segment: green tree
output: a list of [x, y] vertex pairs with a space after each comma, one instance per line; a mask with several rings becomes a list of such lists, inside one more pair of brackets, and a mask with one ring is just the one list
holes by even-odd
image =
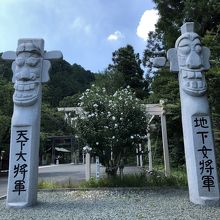
[[148, 87], [149, 91], [152, 91], [151, 85], [152, 87], [152, 81], [154, 80], [154, 76], [157, 74], [158, 70], [159, 69], [154, 67], [156, 66], [153, 66], [153, 59], [157, 57], [166, 56], [163, 41], [163, 36], [161, 33], [155, 32], [150, 32], [148, 36], [146, 47], [143, 54], [143, 64], [145, 68], [146, 66], [146, 80], [148, 81], [149, 85]]
[[148, 82], [144, 79], [143, 74], [144, 72], [141, 67], [141, 60], [138, 53], [135, 53], [133, 48], [130, 44], [125, 47], [119, 48], [119, 49], [114, 52], [113, 51], [113, 56], [112, 58], [113, 64], [109, 66], [109, 70], [111, 70], [122, 73], [124, 78], [125, 83], [124, 88], [129, 85], [131, 88], [135, 93], [137, 97], [143, 99], [147, 97], [148, 93]]
[[62, 113], [57, 111], [57, 109], [56, 108], [52, 108], [48, 105], [43, 103], [42, 105], [41, 114], [41, 132], [44, 132], [49, 134], [50, 136], [55, 135], [64, 135], [65, 133], [67, 134], [72, 132], [72, 131], [71, 127], [68, 126], [64, 119], [64, 117]]
[[10, 82], [6, 79], [0, 76], [0, 123], [0, 150], [2, 150], [6, 151], [6, 155], [9, 151], [10, 135], [10, 129], [11, 119], [13, 107], [12, 101], [13, 89], [12, 83]]
[[[158, 39], [160, 43], [159, 45], [163, 45], [165, 50], [174, 47], [176, 39], [180, 36], [180, 28], [185, 21], [194, 21], [196, 24], [196, 32], [203, 37], [202, 41], [204, 45], [211, 49], [211, 64], [212, 68], [206, 73], [206, 78], [208, 86], [208, 92], [209, 100], [212, 111], [215, 134], [216, 137], [220, 137], [219, 127], [218, 125], [220, 109], [219, 103], [220, 92], [218, 88], [219, 80], [219, 54], [220, 49], [219, 42], [219, 28], [218, 23], [220, 16], [220, 5], [218, 0], [212, 0], [208, 1], [204, 0], [188, 0], [184, 1], [180, 0], [179, 1], [167, 0], [163, 1], [159, 0], [154, 0], [159, 13], [159, 19], [156, 25], [156, 33], [150, 34], [144, 54], [144, 64], [149, 68], [152, 64], [149, 58], [157, 56], [158, 46]], [[158, 102], [161, 98], [167, 100], [167, 111], [168, 113], [167, 122], [169, 141], [172, 157], [177, 161], [183, 161], [179, 155], [183, 155], [183, 149], [181, 125], [180, 112], [180, 107], [177, 75], [168, 72], [168, 70], [163, 68], [164, 69], [155, 72], [151, 77], [151, 82], [150, 86], [151, 92], [148, 102]]]
[[193, 21], [197, 23], [198, 27], [198, 33], [201, 37], [205, 35], [207, 31], [212, 31], [216, 32], [217, 30], [217, 26], [219, 25], [220, 15], [220, 7], [219, 0], [208, 0], [210, 1], [202, 0], [185, 0], [184, 3], [184, 8], [183, 12], [185, 21]]
[[218, 25], [218, 28], [216, 32], [212, 31], [207, 31], [205, 35], [202, 39], [203, 44], [208, 47], [209, 47], [211, 51], [211, 55], [210, 59], [211, 67], [209, 71], [205, 74], [208, 88], [208, 97], [212, 114], [212, 118], [214, 135], [215, 145], [217, 154], [217, 160], [218, 166], [219, 168], [220, 146], [220, 127], [219, 123], [220, 117], [220, 86], [219, 88], [220, 80], [220, 65], [219, 67], [220, 61], [220, 25]]
[[158, 103], [160, 99], [166, 100], [167, 103], [175, 103], [180, 102], [179, 93], [178, 78], [178, 74], [172, 73], [166, 68], [159, 70], [158, 71], [155, 75], [151, 87], [152, 91], [150, 96], [148, 100], [149, 103]]
[[175, 1], [171, 0], [163, 0], [165, 1], [157, 0], [153, 0], [156, 6], [155, 8], [158, 10], [159, 14], [159, 19], [156, 25], [156, 31], [159, 33], [163, 33], [163, 37], [164, 43], [165, 48], [169, 48], [173, 47], [174, 44], [179, 35], [179, 27], [183, 24], [184, 16], [183, 12], [184, 8], [184, 1], [180, 0]]
[[152, 72], [152, 64], [151, 59], [162, 55], [165, 55], [163, 40], [162, 37], [164, 36], [160, 33], [156, 32], [150, 32], [148, 35], [148, 37], [146, 47], [144, 51], [143, 58], [143, 65], [148, 68], [150, 68], [149, 72]]
[[4, 60], [1, 58], [2, 54], [1, 52], [0, 55], [0, 77], [1, 77], [10, 82], [11, 82], [12, 77], [13, 73], [12, 75], [11, 65], [12, 63], [13, 62]]
[[95, 79], [96, 79], [94, 83], [95, 85], [101, 88], [105, 88], [108, 94], [114, 94], [115, 92], [116, 91], [125, 87], [126, 83], [123, 75], [121, 72], [114, 70], [106, 70], [105, 72], [101, 74], [97, 74], [95, 75]]
[[91, 83], [95, 80], [94, 75], [91, 71], [87, 71], [82, 67], [79, 65], [75, 64], [71, 66], [69, 63], [63, 60], [59, 60], [61, 61], [53, 61], [52, 64], [52, 68], [50, 74], [50, 80], [43, 88], [43, 100], [49, 104], [53, 107], [58, 107], [60, 101], [66, 97], [67, 96], [72, 96], [78, 93], [80, 93], [84, 91], [88, 88], [89, 88]]
[[[180, 165], [184, 163], [184, 153], [182, 133], [181, 115], [180, 104], [179, 90], [178, 79], [178, 74], [170, 72], [167, 68], [163, 68], [156, 73], [153, 79], [151, 86], [152, 91], [148, 100], [147, 99], [148, 103], [158, 103], [161, 99], [165, 101], [165, 106], [167, 122], [167, 130], [169, 146], [171, 165], [175, 166]], [[158, 132], [151, 134], [152, 139], [152, 143], [155, 143], [158, 138]], [[157, 127], [160, 131], [160, 121], [155, 121]], [[162, 155], [162, 151], [158, 151], [156, 156], [160, 158]], [[158, 145], [161, 143], [157, 143]]]
[[70, 135], [73, 133], [73, 129], [67, 123], [64, 119], [64, 117], [62, 113], [57, 111], [57, 109], [55, 108], [53, 108], [47, 104], [43, 103], [42, 105], [41, 112], [41, 120], [40, 139], [40, 155], [44, 154], [46, 149], [45, 150], [45, 145], [49, 136], [57, 136]]
[[196, 23], [198, 28], [196, 29], [200, 36], [204, 36], [207, 30], [216, 32], [219, 23], [220, 17], [220, 7], [219, 0], [208, 0], [210, 1], [204, 0], [179, 0], [175, 1], [171, 0], [163, 0], [165, 1], [157, 0], [153, 0], [156, 6], [155, 8], [159, 11], [160, 16], [156, 26], [157, 26], [157, 32], [163, 33], [164, 44], [165, 48], [169, 49], [174, 46], [176, 40], [180, 34], [180, 28], [184, 22], [188, 21], [192, 21]]
[[81, 93], [78, 93], [72, 96], [67, 96], [62, 99], [59, 103], [59, 106], [62, 107], [76, 107], [79, 101], [80, 96], [81, 98]]

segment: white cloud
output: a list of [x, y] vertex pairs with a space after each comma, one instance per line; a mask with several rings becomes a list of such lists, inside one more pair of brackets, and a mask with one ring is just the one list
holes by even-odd
[[82, 20], [80, 17], [77, 17], [77, 19], [76, 17], [70, 26], [73, 30], [78, 29], [82, 27], [84, 22]]
[[159, 17], [158, 12], [158, 11], [153, 9], [151, 10], [146, 10], [142, 16], [140, 20], [139, 24], [137, 28], [137, 32], [136, 32], [138, 36], [146, 41], [148, 37], [148, 33], [151, 31], [155, 31], [155, 25], [157, 22]]
[[107, 39], [107, 40], [112, 41], [116, 41], [125, 37], [124, 36], [120, 31], [115, 31], [114, 33], [109, 35]]
[[92, 30], [91, 29], [91, 25], [87, 24], [81, 17], [76, 17], [78, 18], [75, 18], [73, 22], [70, 25], [70, 29], [72, 30], [81, 32], [82, 31], [87, 34], [90, 34]]

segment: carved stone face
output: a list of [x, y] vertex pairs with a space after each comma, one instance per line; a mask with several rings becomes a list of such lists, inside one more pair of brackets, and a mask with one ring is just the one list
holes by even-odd
[[32, 105], [36, 103], [39, 97], [39, 89], [41, 81], [41, 76], [43, 61], [43, 59], [38, 53], [34, 52], [28, 52], [24, 51], [19, 53], [18, 54], [14, 62], [15, 67], [13, 69], [14, 74], [13, 78], [15, 91], [13, 96], [13, 100], [16, 105], [23, 106], [28, 106]]
[[186, 33], [180, 36], [176, 43], [177, 53], [179, 68], [181, 84], [182, 89], [189, 95], [198, 96], [204, 95], [207, 89], [207, 88], [204, 75], [202, 72], [204, 70], [203, 63], [203, 49], [199, 37], [196, 33], [192, 32], [190, 33]]

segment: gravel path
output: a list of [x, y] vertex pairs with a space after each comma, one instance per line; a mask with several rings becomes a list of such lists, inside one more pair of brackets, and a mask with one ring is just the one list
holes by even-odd
[[107, 189], [105, 190], [93, 190], [85, 191], [81, 190], [71, 191], [38, 192], [38, 203], [35, 207], [23, 209], [9, 209], [5, 207], [5, 199], [0, 200], [0, 220], [16, 220], [20, 219], [25, 220], [72, 220], [121, 220], [137, 220], [141, 219], [160, 220], [210, 220], [216, 220], [220, 219], [220, 207], [206, 207], [192, 204], [188, 200], [188, 194], [187, 190], [179, 189], [167, 189], [159, 190], [155, 189], [141, 190], [134, 189], [114, 190]]

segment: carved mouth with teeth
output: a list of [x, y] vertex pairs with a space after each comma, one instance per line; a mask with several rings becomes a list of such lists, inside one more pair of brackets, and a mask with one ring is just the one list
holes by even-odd
[[181, 72], [181, 80], [182, 80], [181, 84], [184, 91], [188, 94], [194, 96], [200, 96], [204, 95], [207, 89], [207, 88], [204, 75], [203, 74], [201, 71], [183, 70]]
[[14, 92], [13, 96], [13, 100], [16, 105], [25, 106], [29, 106], [35, 104], [38, 99], [39, 95], [39, 84], [38, 82], [30, 83], [31, 82], [25, 83], [21, 83], [17, 81], [14, 85], [15, 92]]

